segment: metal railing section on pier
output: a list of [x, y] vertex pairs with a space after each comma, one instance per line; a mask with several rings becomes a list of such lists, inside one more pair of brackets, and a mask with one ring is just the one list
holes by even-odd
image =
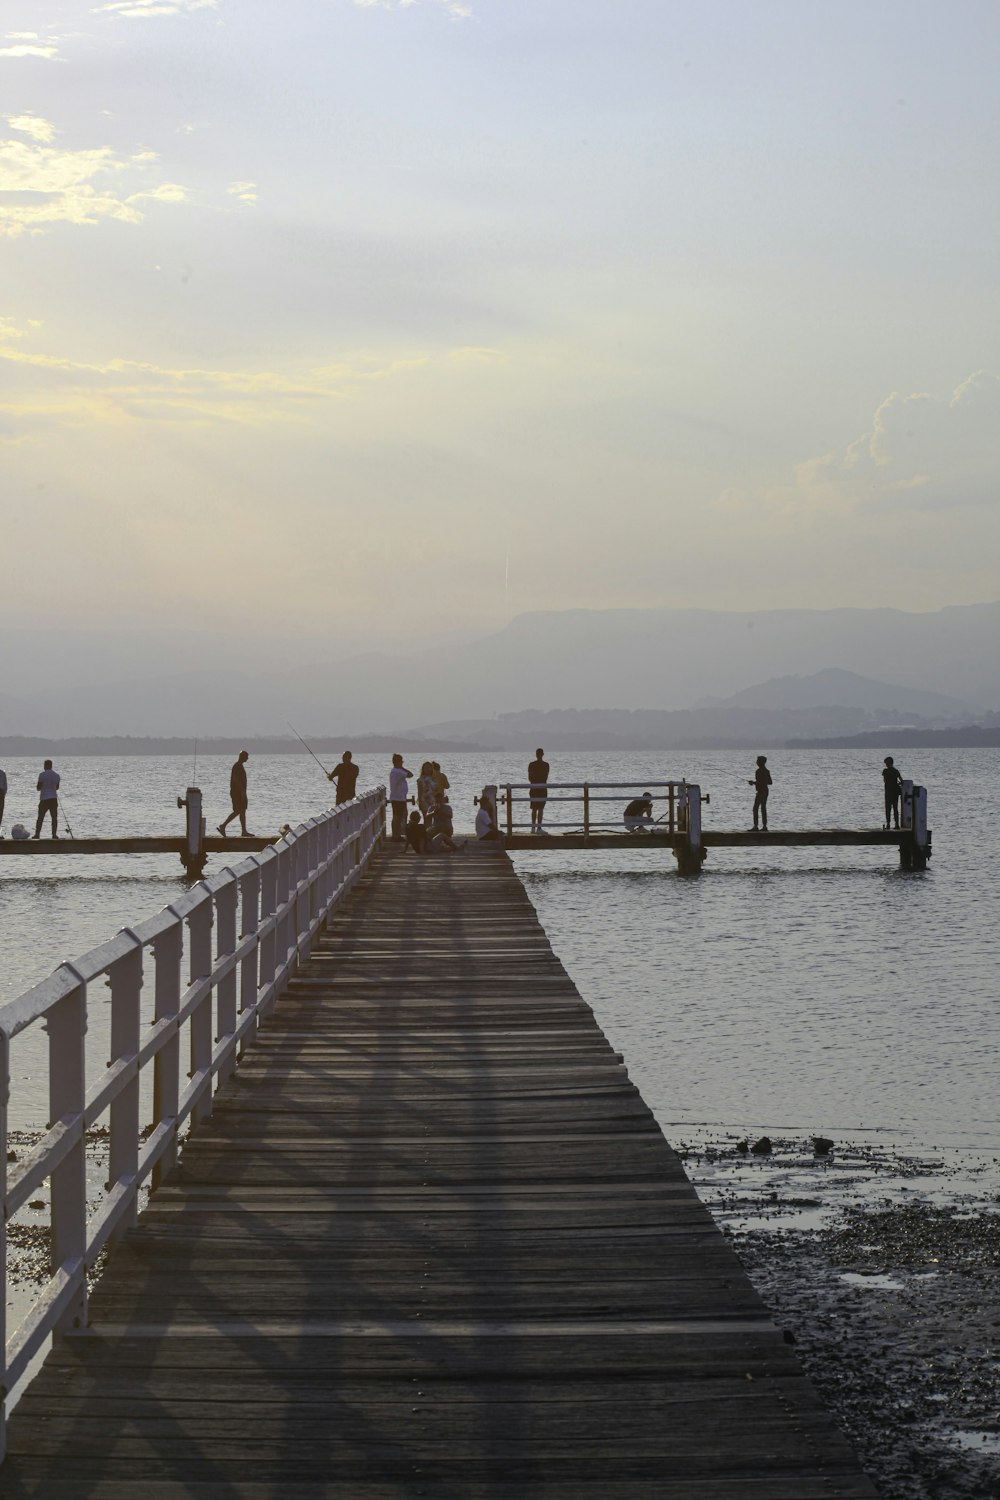
[[[48, 979], [0, 1008], [0, 1150], [4, 1211], [0, 1244], [5, 1292], [0, 1328], [4, 1350], [3, 1395], [5, 1399], [52, 1334], [87, 1326], [87, 1278], [105, 1244], [136, 1221], [140, 1188], [159, 1181], [174, 1164], [182, 1131], [211, 1115], [214, 1087], [229, 1075], [296, 968], [307, 959], [317, 932], [366, 867], [384, 829], [385, 792], [381, 787], [294, 828], [277, 844], [193, 887], [159, 913], [73, 962], [64, 963]], [[49, 1182], [50, 1187], [51, 1273], [22, 1324], [7, 1338], [7, 1225]], [[47, 1031], [49, 1123], [41, 1139], [21, 1156], [9, 1151], [10, 1043], [40, 1021]], [[102, 979], [110, 989], [110, 1044], [108, 1065], [93, 1080], [87, 1077], [88, 990]], [[88, 1211], [87, 1132], [108, 1116], [108, 1178], [95, 1211]], [[182, 1079], [182, 1040], [190, 1042], [187, 1081]], [[141, 1103], [151, 1095], [151, 1111], [143, 1122]], [[143, 985], [151, 985], [151, 1004], [142, 1005]]]
[[[530, 828], [532, 820], [518, 817], [516, 809], [520, 806], [530, 810], [534, 795], [534, 805], [545, 809], [545, 827], [563, 832], [581, 833], [586, 837], [593, 833], [623, 829], [624, 806], [648, 793], [653, 805], [655, 831], [666, 836], [687, 832], [691, 785], [685, 780], [601, 783], [527, 783], [505, 784], [500, 788], [502, 805], [505, 809], [505, 832], [511, 838], [519, 828]], [[608, 820], [606, 815], [610, 810], [604, 804], [615, 804], [618, 815]], [[548, 817], [548, 808], [557, 804], [559, 811], [555, 820]], [[574, 814], [566, 817], [568, 803], [574, 807]]]

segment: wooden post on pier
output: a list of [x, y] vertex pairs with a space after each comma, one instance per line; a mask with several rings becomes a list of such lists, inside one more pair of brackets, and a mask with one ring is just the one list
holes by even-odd
[[681, 786], [678, 797], [679, 831], [683, 836], [682, 841], [674, 846], [673, 852], [678, 862], [678, 873], [682, 875], [700, 875], [706, 853], [702, 839], [701, 818], [701, 785], [685, 783]]
[[195, 787], [188, 787], [185, 799], [178, 798], [178, 807], [186, 809], [186, 821], [184, 845], [181, 855], [181, 860], [189, 877], [196, 880], [201, 878], [205, 867], [207, 856], [205, 842], [206, 831], [204, 817], [202, 811], [202, 791]]
[[903, 780], [902, 785], [900, 827], [901, 835], [899, 846], [900, 868], [907, 871], [925, 871], [931, 852], [930, 837], [927, 825], [927, 792], [925, 787], [916, 784], [909, 780]]

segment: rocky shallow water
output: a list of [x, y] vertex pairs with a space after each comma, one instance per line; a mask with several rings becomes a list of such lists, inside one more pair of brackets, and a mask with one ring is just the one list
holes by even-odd
[[684, 1153], [689, 1171], [735, 1247], [774, 1319], [793, 1339], [806, 1372], [852, 1442], [884, 1500], [1000, 1500], [1000, 1187], [997, 1161], [899, 1155], [865, 1146], [816, 1154], [808, 1143], [775, 1140], [759, 1157], [730, 1141], [697, 1145]]

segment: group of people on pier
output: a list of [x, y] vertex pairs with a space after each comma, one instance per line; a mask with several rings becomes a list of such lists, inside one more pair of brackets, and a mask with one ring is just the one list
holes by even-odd
[[[454, 812], [448, 799], [449, 779], [437, 761], [423, 761], [415, 781], [416, 809], [407, 816], [414, 773], [404, 765], [402, 754], [393, 754], [389, 778], [392, 842], [404, 844], [415, 853], [459, 851], [465, 845], [454, 840]], [[51, 819], [51, 838], [58, 839], [60, 775], [47, 758], [35, 784], [39, 796], [35, 832], [31, 836], [20, 823], [12, 830], [15, 838], [40, 840], [45, 819]], [[230, 772], [231, 813], [217, 826], [223, 838], [234, 820], [239, 820], [241, 836], [250, 837], [247, 826], [248, 794], [247, 773], [248, 751], [242, 749]], [[532, 834], [543, 835], [550, 766], [541, 747], [527, 767]], [[758, 755], [753, 777], [748, 782], [755, 792], [752, 814], [754, 832], [768, 832], [768, 802], [773, 780], [764, 755]], [[902, 777], [891, 756], [885, 756], [883, 766], [885, 829], [899, 829]], [[624, 831], [639, 835], [655, 825], [652, 793], [644, 792], [627, 803], [622, 814]], [[337, 805], [354, 799], [360, 770], [348, 749], [336, 766], [325, 774], [336, 787]], [[481, 803], [476, 818], [476, 836], [480, 841], [499, 838], [494, 811]], [[8, 785], [6, 773], [0, 768], [0, 839]]]

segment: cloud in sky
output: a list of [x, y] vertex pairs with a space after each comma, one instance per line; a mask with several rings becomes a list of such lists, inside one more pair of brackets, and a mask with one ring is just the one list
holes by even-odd
[[138, 224], [144, 217], [138, 205], [143, 202], [180, 203], [187, 197], [184, 186], [169, 182], [140, 187], [124, 195], [114, 189], [117, 183], [146, 177], [158, 158], [155, 152], [143, 151], [120, 157], [109, 146], [69, 151], [45, 144], [54, 138], [55, 127], [35, 116], [8, 117], [10, 127], [30, 137], [30, 142], [11, 138], [0, 140], [0, 237], [16, 238], [26, 233], [41, 234], [59, 223], [90, 226], [105, 218]]
[[8, 44], [0, 47], [0, 58], [20, 59], [34, 57], [52, 60], [58, 56], [58, 50], [57, 46], [34, 40], [30, 41], [20, 41], [8, 39]]
[[[374, 385], [420, 372], [438, 359], [421, 353], [380, 360], [359, 358], [282, 370], [262, 368], [174, 368], [122, 357], [94, 364], [62, 355], [35, 352], [23, 342], [37, 330], [37, 323], [21, 327], [12, 319], [0, 317], [0, 366], [16, 367], [17, 373], [9, 394], [4, 391], [7, 381], [0, 373], [0, 413], [10, 422], [21, 418], [29, 435], [45, 427], [132, 421], [197, 423], [202, 425], [324, 422], [323, 409], [345, 401]], [[440, 363], [480, 363], [491, 351], [454, 349], [441, 357]]]
[[[466, 0], [434, 0], [434, 3], [455, 19], [468, 19], [473, 14], [472, 7]], [[419, 0], [353, 0], [354, 4], [360, 8], [379, 9], [407, 9], [417, 4]]]
[[749, 490], [725, 490], [719, 502], [725, 508], [784, 520], [822, 515], [863, 517], [883, 513], [946, 511], [1000, 501], [1000, 377], [982, 370], [971, 375], [945, 399], [928, 393], [892, 393], [876, 409], [869, 429], [844, 449], [830, 452], [797, 464], [792, 483]]
[[14, 130], [40, 143], [47, 143], [53, 140], [55, 135], [55, 128], [51, 123], [34, 115], [26, 114], [18, 116], [7, 116], [7, 124]]
[[111, 0], [97, 8], [97, 14], [107, 14], [124, 19], [152, 19], [166, 16], [185, 15], [198, 11], [217, 8], [218, 0]]
[[240, 201], [248, 205], [253, 205], [257, 203], [258, 197], [256, 190], [256, 183], [249, 181], [234, 181], [227, 189], [228, 194], [235, 197]]

